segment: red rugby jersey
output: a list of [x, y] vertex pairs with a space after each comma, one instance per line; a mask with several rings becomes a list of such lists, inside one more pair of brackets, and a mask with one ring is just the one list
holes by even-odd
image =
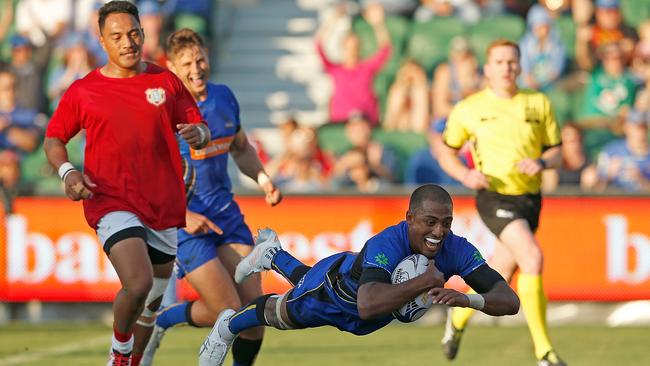
[[96, 228], [99, 219], [107, 213], [115, 211], [128, 211], [134, 213], [148, 226], [157, 230], [185, 226], [185, 196], [181, 168], [181, 160], [175, 134], [177, 123], [200, 123], [202, 118], [194, 100], [182, 83], [173, 73], [154, 64], [149, 64], [145, 72], [130, 78], [108, 78], [97, 69], [72, 84], [63, 96], [47, 128], [46, 137], [54, 137], [66, 142], [82, 129], [86, 129], [86, 139], [84, 171], [97, 186], [93, 189], [94, 197], [83, 201], [86, 220], [91, 227]]

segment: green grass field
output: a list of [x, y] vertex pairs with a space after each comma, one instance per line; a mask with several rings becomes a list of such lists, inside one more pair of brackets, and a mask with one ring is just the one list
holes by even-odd
[[[526, 327], [496, 327], [476, 326], [468, 329], [457, 360], [451, 364], [440, 354], [439, 341], [443, 331], [441, 326], [428, 327], [415, 325], [391, 325], [369, 336], [357, 337], [328, 328], [281, 332], [274, 330], [269, 331], [256, 365], [458, 365], [534, 365], [531, 343]], [[16, 365], [81, 366], [105, 364], [110, 338], [110, 329], [100, 324], [44, 325], [36, 326], [18, 324], [0, 328], [0, 366]], [[648, 348], [648, 329], [644, 327], [628, 328], [610, 328], [598, 326], [564, 326], [551, 328], [551, 335], [561, 354], [571, 366], [650, 365], [650, 352]], [[208, 330], [183, 327], [169, 331], [156, 358], [156, 365], [164, 366], [195, 365], [197, 361], [197, 350]], [[231, 365], [231, 360], [227, 358], [226, 365]]]

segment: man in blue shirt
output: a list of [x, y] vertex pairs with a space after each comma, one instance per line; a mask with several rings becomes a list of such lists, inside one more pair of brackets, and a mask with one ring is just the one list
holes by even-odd
[[46, 122], [45, 116], [38, 114], [36, 110], [29, 108], [22, 108], [18, 106], [16, 87], [16, 76], [7, 68], [0, 68], [0, 201], [3, 205], [6, 212], [11, 212], [11, 203], [15, 189], [20, 177], [20, 163], [23, 156], [33, 151], [38, 147], [43, 128]]
[[[185, 142], [180, 141], [180, 151], [186, 161], [190, 162], [189, 169], [194, 169], [186, 217], [187, 227], [178, 231], [178, 249], [176, 263], [179, 278], [186, 278], [199, 295], [198, 301], [171, 305], [160, 311], [155, 322], [154, 332], [143, 356], [141, 366], [149, 365], [166, 329], [178, 324], [188, 324], [199, 327], [209, 327], [213, 325], [217, 314], [227, 308], [236, 308], [262, 295], [260, 275], [245, 284], [236, 286], [231, 275], [240, 259], [252, 252], [254, 240], [251, 233], [237, 204], [234, 200], [227, 168], [229, 152], [243, 174], [257, 181], [264, 193], [268, 204], [274, 206], [280, 202], [281, 195], [264, 170], [256, 151], [249, 142], [240, 122], [238, 103], [232, 91], [226, 86], [208, 82], [210, 69], [207, 52], [200, 36], [192, 30], [181, 29], [170, 36], [167, 42], [168, 66], [183, 82], [195, 99], [203, 117], [209, 127], [212, 139], [205, 148], [198, 150], [191, 149]], [[252, 365], [261, 345], [264, 327], [246, 330], [233, 346], [235, 365]], [[134, 355], [139, 352], [134, 346]]]
[[[474, 308], [491, 315], [517, 314], [520, 300], [503, 278], [488, 266], [476, 248], [464, 238], [451, 233], [453, 204], [450, 196], [441, 186], [429, 184], [417, 188], [411, 196], [405, 221], [387, 228], [367, 241], [360, 253], [342, 252], [321, 260], [312, 267], [306, 266], [282, 249], [276, 233], [269, 229], [260, 232], [254, 251], [241, 261], [235, 272], [235, 282], [242, 283], [249, 275], [272, 268], [296, 286], [284, 295], [267, 295], [259, 297], [238, 311], [227, 309], [222, 312], [200, 350], [199, 366], [222, 365], [228, 349], [239, 333], [252, 327], [272, 326], [278, 329], [300, 329], [329, 325], [356, 335], [369, 334], [385, 326], [394, 318], [392, 312], [423, 292], [428, 292], [434, 304]], [[430, 259], [427, 270], [421, 275], [399, 284], [391, 284], [391, 273], [403, 259], [412, 254], [421, 254]], [[477, 293], [468, 295], [443, 286], [452, 275], [460, 275]]]

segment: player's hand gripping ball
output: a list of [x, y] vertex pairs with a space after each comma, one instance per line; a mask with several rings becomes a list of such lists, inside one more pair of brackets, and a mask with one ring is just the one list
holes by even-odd
[[[428, 264], [428, 260], [424, 255], [418, 254], [413, 254], [403, 259], [396, 267], [391, 276], [392, 284], [398, 284], [407, 281], [422, 274], [427, 270]], [[393, 312], [394, 317], [402, 322], [408, 323], [416, 320], [423, 316], [432, 305], [431, 297], [425, 291]]]

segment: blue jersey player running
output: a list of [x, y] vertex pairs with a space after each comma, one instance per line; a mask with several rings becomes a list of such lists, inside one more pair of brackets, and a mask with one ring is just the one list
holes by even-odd
[[[170, 35], [167, 42], [168, 66], [183, 82], [195, 99], [212, 135], [212, 140], [204, 149], [194, 150], [181, 141], [181, 153], [192, 165], [195, 171], [195, 178], [188, 204], [186, 228], [178, 231], [178, 250], [176, 262], [179, 279], [185, 277], [200, 296], [198, 301], [175, 304], [161, 310], [157, 317], [153, 335], [144, 354], [141, 365], [149, 365], [166, 329], [178, 324], [188, 324], [199, 327], [212, 327], [217, 315], [225, 308], [237, 308], [263, 294], [259, 275], [244, 284], [235, 284], [232, 275], [241, 258], [252, 252], [254, 240], [231, 191], [231, 182], [227, 173], [228, 152], [232, 155], [239, 169], [246, 175], [256, 180], [264, 191], [267, 203], [273, 206], [281, 201], [281, 195], [266, 174], [254, 148], [248, 141], [240, 122], [238, 102], [230, 89], [224, 85], [217, 85], [207, 82], [210, 72], [207, 52], [199, 35], [192, 30], [182, 29]], [[233, 354], [236, 365], [252, 365], [261, 345], [264, 327], [247, 329], [233, 346]]]
[[[366, 242], [360, 253], [343, 252], [333, 255], [318, 262], [312, 267], [306, 266], [282, 249], [276, 233], [269, 229], [261, 231], [253, 252], [241, 261], [235, 272], [235, 281], [242, 282], [252, 274], [272, 268], [296, 286], [283, 295], [264, 295], [237, 311], [229, 309], [223, 311], [199, 351], [199, 366], [221, 366], [230, 345], [246, 330], [261, 326], [270, 326], [280, 329], [300, 329], [329, 325], [356, 335], [365, 335], [384, 327], [393, 319], [392, 312], [426, 290], [434, 303], [460, 307], [471, 307], [496, 316], [518, 313], [519, 299], [503, 278], [487, 265], [476, 248], [464, 238], [451, 233], [453, 203], [450, 195], [440, 186], [429, 184], [417, 188], [411, 196], [405, 221], [387, 228]], [[431, 260], [424, 274], [399, 284], [392, 284], [390, 275], [403, 258], [415, 253], [424, 255]], [[478, 293], [469, 295], [442, 287], [452, 275], [459, 275]]]

